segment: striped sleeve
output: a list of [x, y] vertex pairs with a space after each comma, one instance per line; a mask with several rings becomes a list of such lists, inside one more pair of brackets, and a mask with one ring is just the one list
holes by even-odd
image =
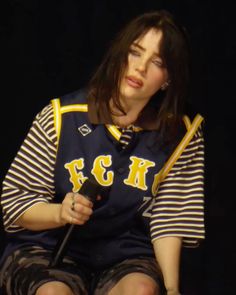
[[13, 161], [7, 173], [3, 182], [2, 189], [1, 203], [3, 212], [3, 219], [5, 230], [9, 232], [14, 232], [22, 230], [22, 228], [14, 223], [25, 211], [37, 203], [42, 202], [48, 202], [52, 200], [55, 192], [54, 183], [54, 167], [56, 156], [56, 151], [57, 139], [54, 125], [52, 104], [49, 104], [37, 115], [27, 135]]
[[200, 240], [205, 238], [204, 215], [204, 141], [202, 129], [200, 126], [194, 136], [179, 158], [174, 165], [165, 179], [160, 185], [152, 211], [150, 226], [152, 242], [159, 238], [169, 236], [183, 237], [183, 246], [188, 247], [193, 247], [198, 246]]

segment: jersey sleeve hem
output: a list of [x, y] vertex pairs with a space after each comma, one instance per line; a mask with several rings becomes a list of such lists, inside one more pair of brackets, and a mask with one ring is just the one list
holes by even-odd
[[152, 243], [154, 244], [155, 241], [161, 238], [166, 237], [181, 237], [182, 239], [182, 243], [183, 247], [188, 248], [197, 248], [205, 238], [205, 236], [204, 234], [198, 235], [192, 235], [190, 234], [189, 236], [187, 235], [173, 233], [169, 233], [167, 232], [156, 236], [151, 239]]

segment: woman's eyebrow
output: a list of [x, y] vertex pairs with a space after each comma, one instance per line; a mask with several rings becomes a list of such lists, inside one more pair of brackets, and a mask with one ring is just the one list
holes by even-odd
[[134, 46], [139, 48], [140, 50], [145, 51], [146, 49], [139, 44], [134, 42], [131, 46]]
[[[143, 51], [146, 51], [146, 49], [139, 44], [134, 42], [131, 46], [137, 47], [138, 48]], [[161, 58], [160, 54], [158, 52], [154, 52], [154, 54], [153, 55], [159, 58]]]

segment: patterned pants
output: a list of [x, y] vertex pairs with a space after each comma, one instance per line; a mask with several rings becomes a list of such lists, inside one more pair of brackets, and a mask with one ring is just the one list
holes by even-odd
[[54, 281], [58, 281], [63, 282], [70, 287], [75, 295], [106, 295], [117, 283], [121, 278], [130, 273], [136, 272], [143, 273], [154, 279], [162, 290], [164, 290], [162, 276], [159, 268], [154, 258], [141, 257], [136, 259], [127, 259], [107, 269], [100, 272], [92, 273], [88, 268], [82, 267], [69, 258], [65, 257], [60, 267], [52, 268], [48, 267], [51, 256], [51, 252], [37, 246], [32, 247], [27, 247], [17, 250], [8, 257], [3, 264], [0, 271], [0, 284], [3, 290], [5, 290], [7, 295], [34, 295], [40, 286], [47, 282]]

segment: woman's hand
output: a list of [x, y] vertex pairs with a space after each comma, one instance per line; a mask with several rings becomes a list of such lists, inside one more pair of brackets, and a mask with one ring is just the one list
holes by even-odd
[[68, 192], [70, 193], [67, 193], [62, 203], [60, 215], [61, 221], [64, 224], [68, 223], [72, 224], [83, 225], [90, 217], [93, 212], [92, 207], [93, 207], [93, 203], [85, 197], [82, 195], [78, 193]]

